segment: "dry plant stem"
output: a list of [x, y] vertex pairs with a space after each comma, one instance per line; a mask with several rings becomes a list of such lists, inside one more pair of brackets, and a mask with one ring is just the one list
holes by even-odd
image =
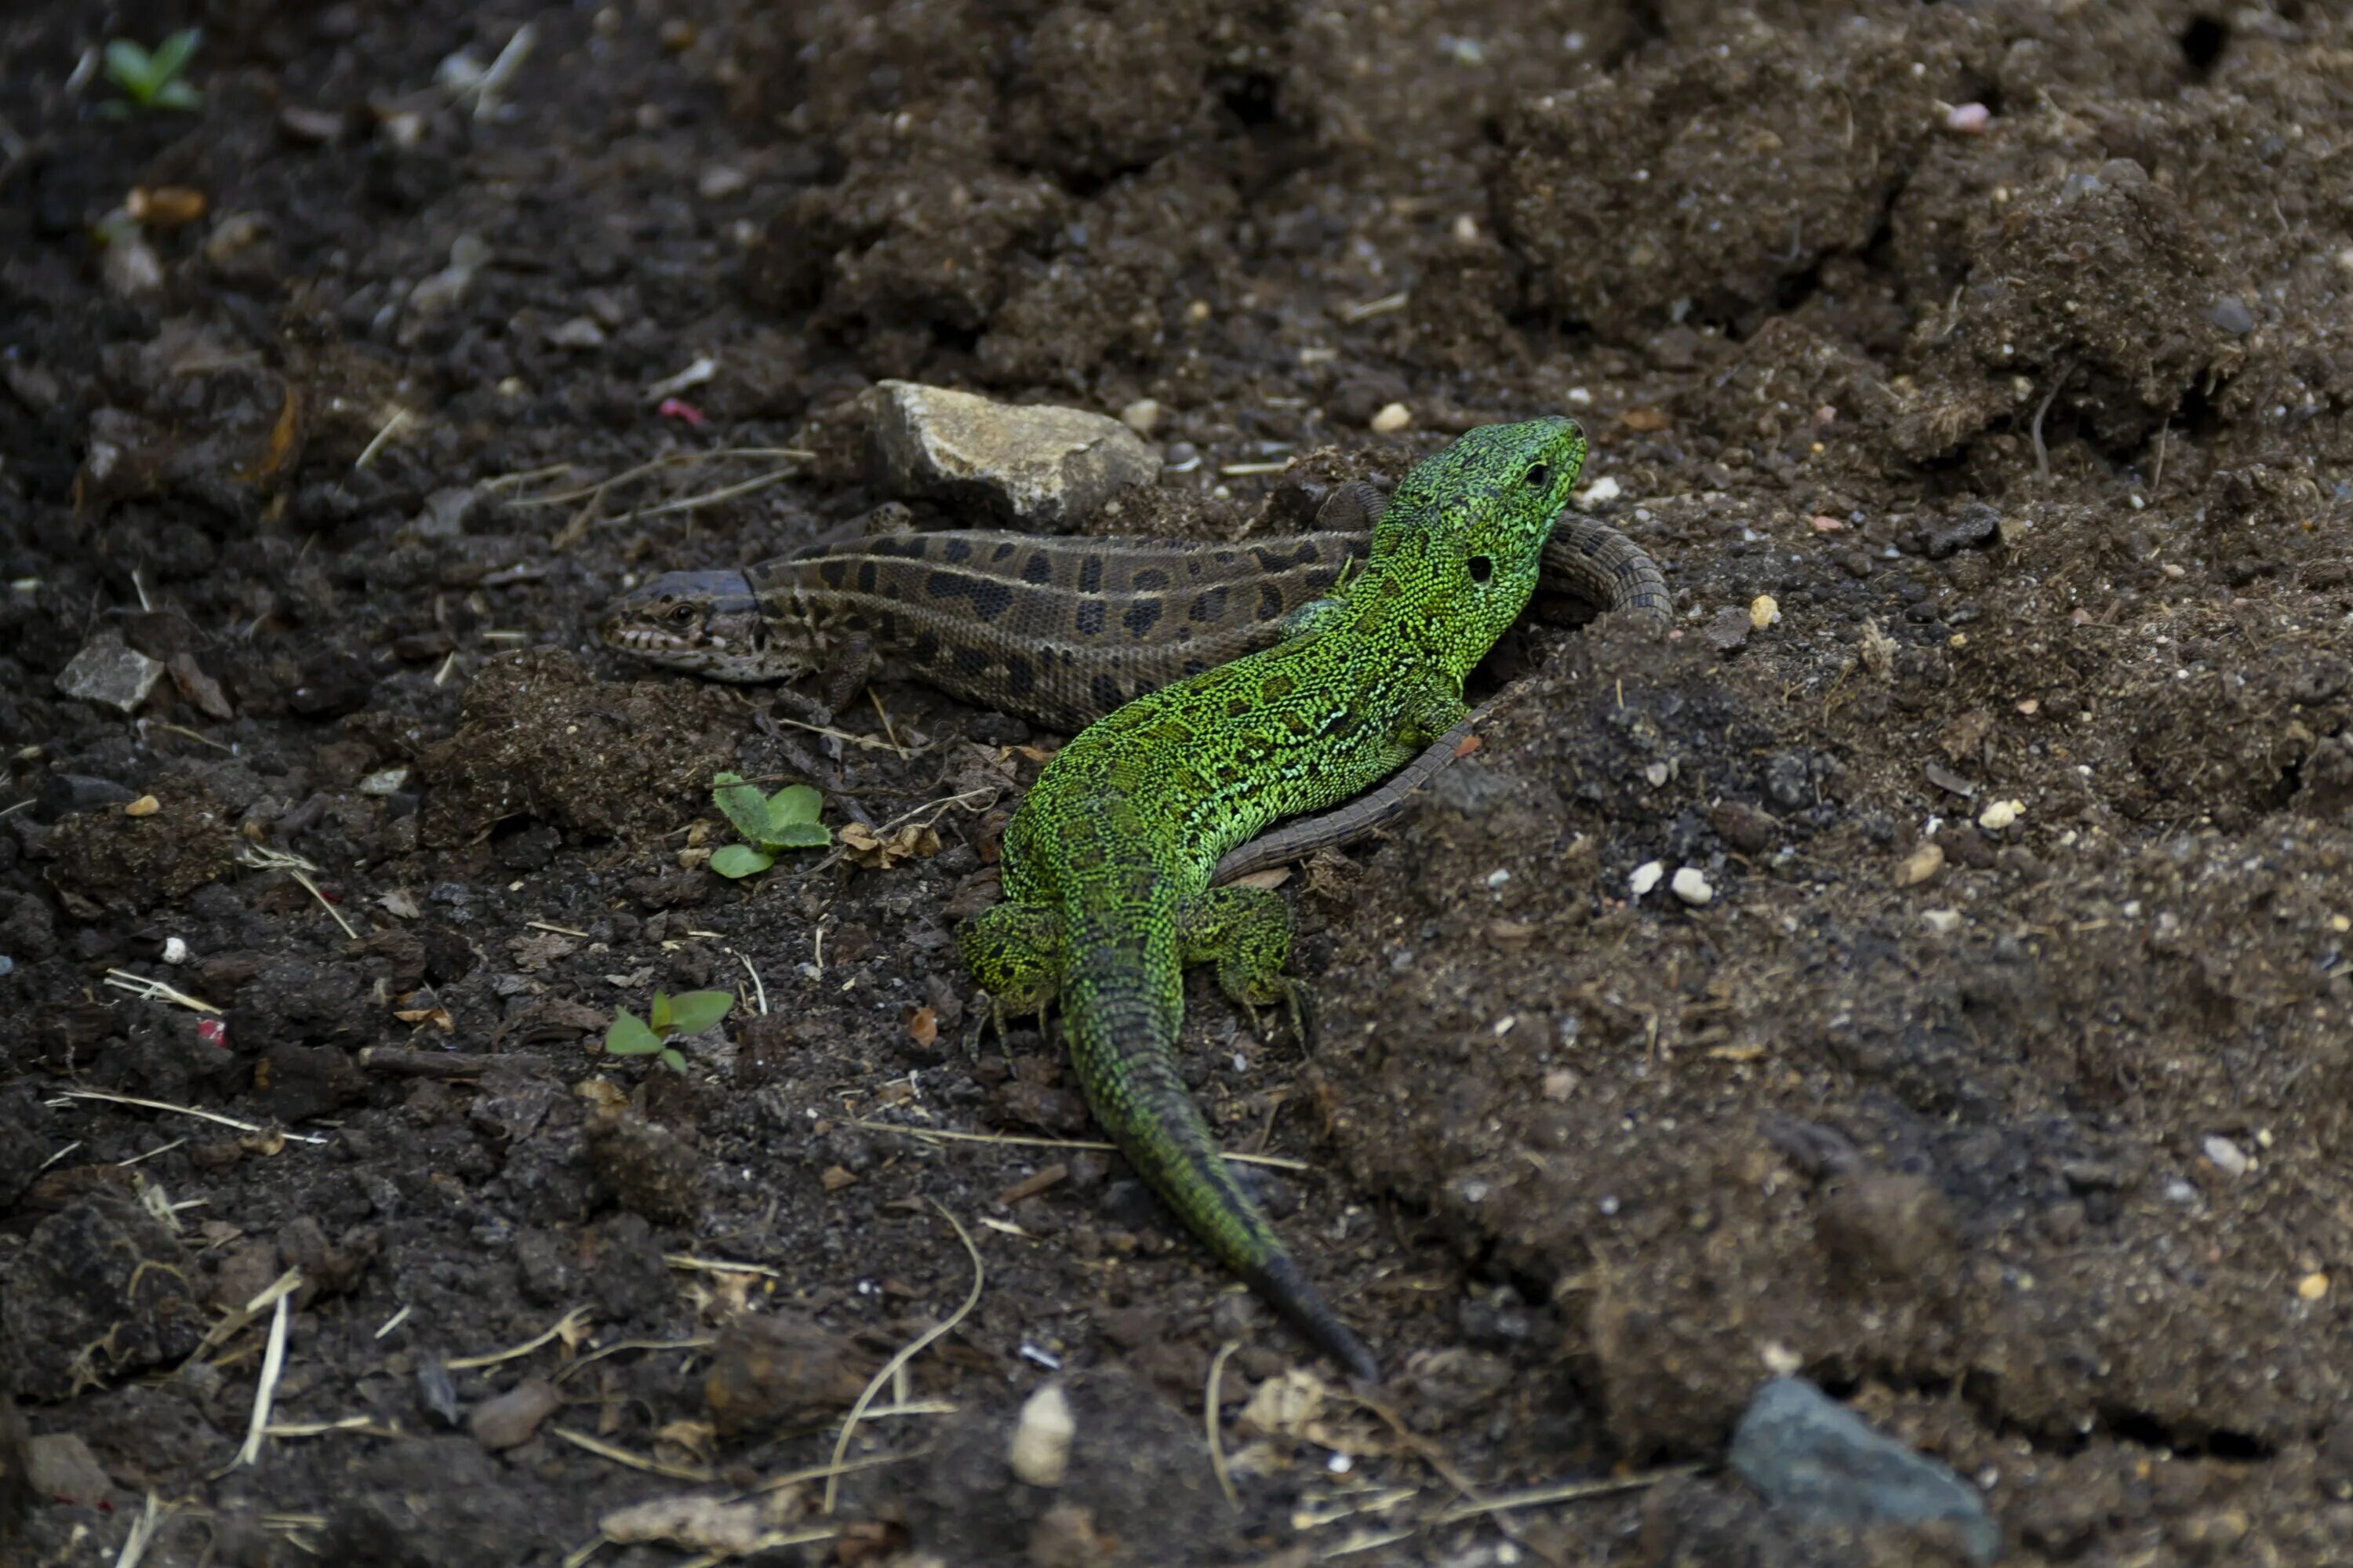
[[934, 1200], [934, 1205], [953, 1227], [970, 1257], [974, 1273], [973, 1282], [964, 1301], [953, 1314], [900, 1351], [871, 1379], [848, 1414], [830, 1457], [837, 1473], [828, 1477], [819, 1512], [829, 1516], [834, 1510], [838, 1494], [839, 1470], [857, 1425], [880, 1390], [889, 1383], [923, 1349], [953, 1330], [977, 1305], [985, 1282], [985, 1269], [979, 1254], [967, 1231], [952, 1213]]

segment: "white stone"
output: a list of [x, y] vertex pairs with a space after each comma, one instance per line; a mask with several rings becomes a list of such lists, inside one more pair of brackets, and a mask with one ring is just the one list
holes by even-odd
[[1638, 900], [1654, 888], [1664, 874], [1663, 863], [1654, 860], [1637, 867], [1629, 876], [1630, 895]]
[[1069, 532], [1094, 514], [1115, 493], [1156, 480], [1162, 459], [1137, 433], [1121, 421], [1092, 411], [1061, 407], [1002, 405], [972, 394], [885, 379], [870, 394], [873, 417], [872, 442], [879, 488], [887, 494], [978, 506], [1029, 526], [1050, 532]]
[[1009, 1462], [1016, 1478], [1028, 1484], [1043, 1488], [1058, 1487], [1066, 1474], [1076, 1422], [1061, 1385], [1050, 1382], [1037, 1390], [1022, 1405], [1010, 1445]]
[[1714, 898], [1715, 891], [1703, 874], [1694, 867], [1686, 866], [1677, 869], [1670, 882], [1671, 891], [1686, 905], [1696, 906], [1704, 906]]

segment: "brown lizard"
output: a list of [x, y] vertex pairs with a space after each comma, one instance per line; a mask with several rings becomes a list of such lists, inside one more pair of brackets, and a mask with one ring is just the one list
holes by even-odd
[[[634, 657], [720, 680], [750, 683], [821, 677], [825, 713], [846, 704], [880, 665], [966, 700], [1071, 735], [1134, 697], [1277, 642], [1297, 612], [1332, 593], [1364, 560], [1386, 496], [1361, 481], [1335, 488], [1315, 514], [1317, 531], [1225, 546], [1110, 537], [1044, 536], [981, 531], [904, 532], [818, 546], [743, 569], [664, 573], [613, 602], [599, 625], [605, 645]], [[1219, 883], [1362, 836], [1396, 816], [1414, 791], [1455, 758], [1467, 737], [1508, 693], [1477, 709], [1378, 788], [1328, 811], [1291, 821], [1226, 855], [1216, 870]], [[1624, 535], [1599, 522], [1564, 514], [1543, 555], [1544, 588], [1663, 627], [1672, 601], [1660, 568]]]

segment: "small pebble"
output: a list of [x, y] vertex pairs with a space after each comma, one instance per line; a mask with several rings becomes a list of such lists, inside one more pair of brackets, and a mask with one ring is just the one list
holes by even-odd
[[1604, 476], [1582, 492], [1577, 493], [1573, 499], [1580, 510], [1589, 510], [1597, 505], [1618, 499], [1622, 493], [1622, 487], [1614, 477]]
[[1123, 423], [1140, 436], [1150, 437], [1158, 426], [1162, 412], [1161, 405], [1155, 399], [1146, 397], [1132, 401], [1120, 410], [1119, 417]]
[[579, 350], [591, 350], [602, 347], [607, 340], [603, 328], [592, 318], [582, 315], [572, 318], [558, 325], [549, 333], [547, 341], [554, 346]]
[[189, 948], [185, 939], [177, 936], [167, 938], [161, 955], [162, 961], [168, 965], [176, 966], [184, 964], [189, 956]]
[[1810, 526], [1815, 532], [1826, 534], [1842, 532], [1846, 526], [1843, 521], [1833, 516], [1823, 514], [1813, 516], [1810, 520]]
[[1499, 867], [1490, 872], [1485, 878], [1486, 885], [1492, 889], [1501, 888], [1510, 881], [1511, 874], [1508, 869]]
[[406, 787], [410, 776], [410, 769], [405, 766], [387, 768], [371, 774], [361, 779], [356, 788], [359, 793], [373, 797], [385, 797], [398, 793]]
[[1009, 1462], [1016, 1478], [1028, 1484], [1043, 1488], [1059, 1487], [1066, 1473], [1076, 1424], [1065, 1393], [1057, 1383], [1042, 1384], [1022, 1405], [1010, 1445]]
[[1752, 629], [1758, 631], [1766, 630], [1780, 619], [1780, 612], [1776, 599], [1771, 595], [1759, 595], [1752, 600], [1748, 608], [1748, 616]]
[[1652, 860], [1638, 867], [1629, 875], [1630, 896], [1638, 900], [1654, 888], [1664, 875], [1664, 868], [1662, 862]]
[[2308, 1301], [2318, 1301], [2327, 1296], [2329, 1287], [2329, 1280], [2325, 1273], [2315, 1272], [2305, 1275], [2297, 1283], [2296, 1293], [2300, 1298]]
[[1392, 402], [1381, 408], [1372, 418], [1369, 428], [1377, 434], [1393, 434], [1407, 429], [1411, 422], [1411, 412], [1403, 402]]
[[1644, 767], [1643, 775], [1647, 782], [1654, 788], [1663, 787], [1669, 780], [1672, 771], [1668, 764], [1662, 762], [1653, 762]]
[[1989, 127], [1992, 115], [1989, 107], [1978, 101], [1950, 107], [1946, 117], [1946, 129], [1957, 133], [1972, 135], [1981, 133]]
[[1923, 926], [1933, 935], [1943, 937], [1953, 935], [1961, 927], [1961, 916], [1957, 909], [1941, 908], [1923, 912]]
[[1900, 863], [1895, 875], [1895, 886], [1907, 887], [1925, 883], [1936, 876], [1943, 868], [1946, 857], [1942, 847], [1932, 841], [1922, 843]]
[[1687, 866], [1677, 869], [1671, 881], [1671, 891], [1685, 904], [1694, 906], [1703, 906], [1713, 899], [1715, 891], [1703, 874], [1695, 868]]
[[2022, 802], [2015, 800], [2004, 800], [1989, 802], [1978, 815], [1978, 825], [1988, 832], [1999, 832], [2006, 830], [2017, 822], [2023, 810]]
[[132, 817], [143, 817], [153, 815], [161, 810], [160, 802], [155, 796], [147, 793], [123, 806], [123, 814]]
[[2218, 1135], [2209, 1135], [2203, 1141], [2201, 1148], [2207, 1160], [2226, 1175], [2236, 1179], [2244, 1175], [2253, 1168], [2253, 1160], [2231, 1139]]
[[720, 200], [741, 193], [750, 183], [749, 176], [738, 169], [724, 164], [712, 166], [703, 171], [697, 180], [698, 194], [707, 200]]

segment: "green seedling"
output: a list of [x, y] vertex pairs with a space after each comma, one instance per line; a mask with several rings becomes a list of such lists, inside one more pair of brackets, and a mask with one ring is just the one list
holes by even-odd
[[735, 997], [729, 991], [705, 991], [671, 995], [657, 991], [649, 1007], [649, 1020], [641, 1020], [626, 1010], [618, 1011], [606, 1035], [605, 1049], [609, 1055], [659, 1054], [662, 1063], [682, 1075], [687, 1069], [681, 1052], [665, 1043], [671, 1034], [695, 1034], [720, 1022], [732, 1008]]
[[744, 842], [721, 847], [711, 855], [710, 869], [730, 878], [750, 877], [771, 868], [779, 852], [790, 849], [823, 847], [832, 843], [832, 833], [818, 821], [823, 799], [818, 789], [807, 785], [790, 785], [769, 796], [732, 772], [721, 772], [714, 777], [713, 800]]
[[125, 96], [101, 104], [100, 112], [119, 119], [164, 109], [192, 111], [202, 105], [202, 93], [181, 77], [202, 36], [200, 30], [191, 28], [171, 34], [151, 52], [133, 41], [117, 38], [107, 43], [103, 52], [105, 75]]

